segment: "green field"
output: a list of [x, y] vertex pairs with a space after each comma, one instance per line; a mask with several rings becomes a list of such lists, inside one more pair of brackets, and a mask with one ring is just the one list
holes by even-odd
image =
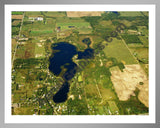
[[137, 44], [135, 43], [141, 44], [142, 44], [142, 43], [138, 36], [134, 35], [131, 35], [125, 34], [123, 35], [122, 36], [122, 37], [125, 41], [127, 44], [133, 44], [131, 43]]
[[23, 15], [23, 12], [17, 11], [12, 11], [12, 15]]
[[148, 37], [143, 36], [139, 36], [139, 38], [144, 45], [145, 46], [147, 46], [148, 48], [149, 44]]
[[89, 28], [90, 26], [91, 25], [87, 22], [77, 22], [73, 23], [72, 22], [68, 23], [59, 23], [55, 24], [58, 26], [56, 27], [60, 26], [62, 31], [70, 28], [68, 27], [70, 26], [75, 26], [73, 27], [77, 29], [84, 28]]
[[42, 13], [46, 16], [53, 17], [66, 17], [66, 12], [61, 11], [57, 12], [58, 11], [51, 12], [53, 11], [47, 11], [49, 12], [44, 12]]
[[135, 56], [139, 59], [145, 63], [148, 63], [148, 59], [149, 53], [148, 48], [130, 48], [130, 49]]
[[56, 22], [59, 23], [64, 23], [65, 20], [65, 23], [69, 23], [82, 22], [87, 22], [83, 19], [78, 17], [71, 17], [73, 18], [65, 17], [56, 17]]
[[[117, 59], [119, 61], [125, 61], [126, 64], [134, 64], [138, 63], [136, 61], [131, 54], [125, 45], [122, 41], [123, 40], [118, 40], [115, 38], [113, 38], [112, 42], [108, 44], [103, 51], [104, 51], [107, 57], [113, 57]], [[102, 42], [105, 44], [108, 42]]]
[[145, 27], [147, 26], [137, 26], [139, 33], [140, 31], [142, 35], [149, 36], [148, 34], [149, 32], [147, 28]]
[[88, 34], [92, 32], [92, 29], [89, 23], [87, 22], [72, 22], [72, 19], [71, 21], [66, 23], [67, 22], [63, 23], [65, 22], [61, 23], [57, 23], [56, 26], [61, 28], [59, 29], [62, 31], [75, 29], [79, 31], [81, 35], [82, 34]]
[[53, 19], [46, 19], [46, 23], [45, 23], [42, 21], [34, 21], [33, 23], [29, 22], [26, 21], [25, 25], [23, 25], [22, 30], [22, 34], [32, 36], [53, 36], [54, 33], [55, 35], [55, 21], [57, 20]]
[[136, 16], [144, 16], [140, 13], [142, 12], [136, 11], [123, 11], [125, 12], [120, 12], [120, 16], [124, 16], [128, 17], [129, 16], [133, 17]]
[[26, 11], [25, 14], [27, 16], [32, 16], [41, 15], [41, 12], [39, 11], [31, 11], [33, 12], [29, 11]]

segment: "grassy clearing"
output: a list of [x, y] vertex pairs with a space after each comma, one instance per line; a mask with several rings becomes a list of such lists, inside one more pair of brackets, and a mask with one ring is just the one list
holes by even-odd
[[[126, 64], [134, 64], [138, 63], [136, 61], [131, 54], [125, 45], [122, 41], [123, 40], [118, 40], [115, 38], [113, 38], [112, 42], [108, 44], [109, 45], [105, 47], [103, 51], [104, 51], [107, 57], [113, 57], [117, 59], [119, 61], [125, 61]], [[108, 42], [103, 42], [103, 44], [105, 44]]]
[[21, 24], [21, 20], [15, 20], [12, 22], [12, 26], [16, 26]]
[[27, 42], [27, 44], [21, 45], [19, 45], [17, 50], [16, 53], [16, 58], [26, 59], [30, 58], [34, 58], [36, 56], [34, 55], [35, 49], [35, 44], [30, 42]]
[[35, 58], [40, 58], [38, 57], [43, 58], [45, 57], [45, 53], [44, 44], [42, 43], [36, 43], [35, 48]]
[[102, 99], [107, 101], [110, 100], [115, 100], [116, 99], [116, 95], [115, 94], [111, 89], [107, 89], [105, 88], [100, 85], [99, 84], [99, 88], [102, 96]]
[[116, 101], [108, 101], [109, 107], [110, 110], [113, 115], [118, 114], [116, 113], [120, 111], [119, 110], [115, 102]]
[[135, 16], [144, 16], [140, 13], [142, 12], [136, 11], [123, 11], [125, 12], [120, 12], [120, 16], [128, 16], [126, 17], [130, 16], [132, 17]]

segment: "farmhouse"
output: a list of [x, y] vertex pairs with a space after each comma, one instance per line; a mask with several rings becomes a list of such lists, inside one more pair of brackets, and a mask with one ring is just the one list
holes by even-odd
[[43, 17], [29, 17], [29, 20], [32, 21], [36, 20], [39, 21], [43, 21]]

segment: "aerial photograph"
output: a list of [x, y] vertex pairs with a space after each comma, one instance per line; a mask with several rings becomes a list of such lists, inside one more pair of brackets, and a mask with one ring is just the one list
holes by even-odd
[[12, 11], [11, 18], [12, 31], [11, 32], [11, 105], [11, 114], [14, 115], [138, 115], [149, 115], [149, 11]]

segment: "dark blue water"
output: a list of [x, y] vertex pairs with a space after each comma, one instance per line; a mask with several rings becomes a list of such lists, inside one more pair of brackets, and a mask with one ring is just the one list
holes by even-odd
[[73, 45], [66, 42], [58, 42], [60, 43], [56, 43], [52, 44], [52, 51], [53, 51], [51, 56], [49, 60], [50, 62], [49, 69], [53, 74], [57, 76], [61, 76], [65, 82], [63, 84], [58, 92], [53, 96], [53, 100], [55, 103], [59, 103], [64, 102], [67, 100], [67, 95], [69, 91], [69, 85], [68, 81], [72, 79], [76, 73], [78, 67], [76, 63], [74, 63], [72, 59], [74, 55], [78, 54], [78, 59], [89, 59], [94, 58], [94, 50], [90, 48], [88, 48], [83, 51], [77, 51], [77, 48]]

